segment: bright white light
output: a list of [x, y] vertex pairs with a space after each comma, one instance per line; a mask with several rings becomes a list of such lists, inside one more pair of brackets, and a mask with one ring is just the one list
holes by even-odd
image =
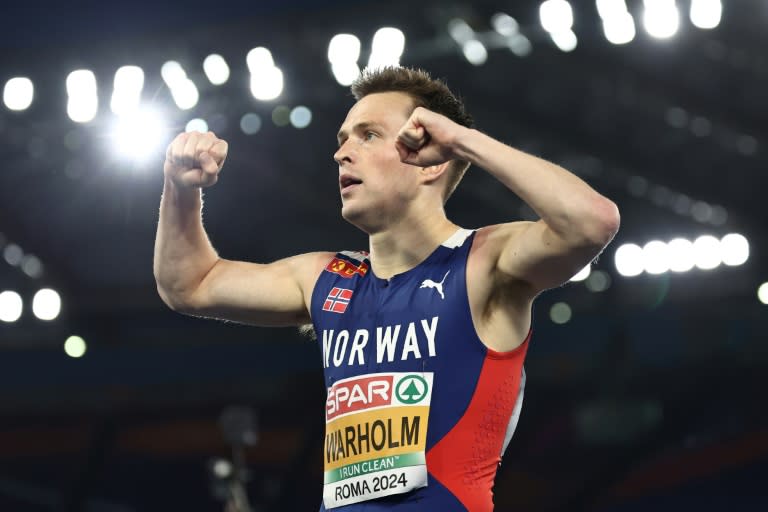
[[180, 81], [171, 87], [171, 93], [175, 103], [181, 110], [188, 110], [194, 107], [198, 103], [199, 97], [198, 89], [192, 81], [188, 79], [185, 79]]
[[722, 261], [725, 265], [732, 266], [736, 266], [744, 264], [749, 259], [749, 241], [742, 235], [733, 233], [725, 235], [721, 240], [722, 256]]
[[607, 20], [622, 16], [628, 12], [627, 6], [625, 0], [596, 0], [596, 5], [600, 19]]
[[561, 325], [566, 323], [571, 320], [572, 315], [572, 311], [570, 307], [567, 303], [563, 302], [558, 302], [553, 305], [550, 310], [550, 317], [553, 322]]
[[60, 295], [54, 290], [49, 288], [45, 288], [38, 291], [33, 298], [32, 309], [35, 316], [41, 320], [52, 320], [58, 317], [61, 309], [61, 300]]
[[247, 66], [252, 74], [275, 66], [274, 60], [271, 53], [267, 48], [261, 47], [256, 47], [249, 51], [246, 57]]
[[213, 465], [213, 472], [217, 477], [221, 479], [228, 478], [232, 473], [232, 465], [229, 461], [222, 459], [217, 459]]
[[628, 12], [613, 18], [603, 20], [603, 29], [607, 40], [613, 44], [618, 45], [626, 44], [632, 41], [636, 35], [636, 30], [633, 17]]
[[704, 29], [711, 29], [717, 27], [721, 21], [722, 11], [722, 4], [720, 0], [691, 0], [690, 13], [690, 18], [692, 23], [699, 28]]
[[0, 321], [8, 322], [8, 323], [17, 321], [20, 317], [22, 312], [22, 306], [23, 306], [21, 297], [18, 293], [11, 291], [3, 291], [0, 295]]
[[283, 74], [281, 70], [275, 66], [274, 60], [270, 51], [263, 47], [258, 47], [249, 51], [246, 59], [248, 67], [251, 73], [250, 85], [251, 93], [257, 100], [268, 101], [278, 98], [282, 92], [283, 88]]
[[643, 259], [643, 252], [642, 248], [634, 244], [624, 244], [617, 249], [614, 258], [616, 269], [622, 275], [628, 277], [636, 276], [642, 273], [644, 268]]
[[4, 103], [9, 110], [20, 111], [27, 109], [32, 103], [34, 94], [34, 89], [32, 81], [28, 78], [24, 77], [15, 77], [8, 80], [4, 86], [3, 97]]
[[475, 38], [475, 31], [469, 26], [465, 20], [458, 18], [456, 18], [449, 21], [448, 26], [448, 31], [450, 35], [460, 46], [470, 40]]
[[574, 32], [567, 30], [568, 31], [554, 32], [550, 34], [553, 41], [558, 48], [564, 52], [570, 52], [574, 50], [577, 46], [577, 38]]
[[588, 264], [570, 279], [571, 282], [577, 282], [582, 281], [586, 279], [590, 276], [591, 272], [591, 264]]
[[204, 59], [203, 68], [206, 75], [210, 82], [214, 85], [220, 85], [226, 83], [230, 75], [230, 69], [225, 59], [221, 55], [215, 54], [211, 54]]
[[359, 38], [352, 34], [337, 34], [330, 41], [328, 49], [328, 59], [332, 64], [341, 63], [347, 64], [356, 63], [360, 56], [361, 44]]
[[669, 270], [669, 256], [667, 244], [661, 241], [650, 241], [643, 248], [643, 263], [645, 271], [650, 274], [655, 275], [661, 274]]
[[404, 49], [405, 43], [405, 37], [402, 31], [393, 27], [384, 27], [377, 30], [373, 37], [371, 54], [367, 66], [371, 70], [389, 66], [399, 66]]
[[187, 77], [186, 73], [180, 64], [175, 61], [168, 61], [163, 64], [161, 68], [161, 76], [163, 80], [169, 88], [173, 88], [173, 87], [188, 78]]
[[761, 303], [768, 305], [768, 282], [764, 283], [759, 286], [757, 294], [759, 299]]
[[334, 62], [332, 65], [332, 71], [338, 83], [343, 86], [349, 86], [359, 77], [361, 72], [357, 62]]
[[296, 128], [301, 129], [307, 127], [311, 122], [312, 118], [312, 114], [309, 108], [302, 106], [296, 106], [290, 113], [290, 121], [292, 125]]
[[652, 36], [656, 38], [663, 39], [669, 38], [676, 34], [679, 27], [680, 15], [674, 0], [644, 0], [644, 6], [643, 21], [647, 32]]
[[87, 349], [87, 345], [82, 337], [73, 335], [68, 338], [67, 339], [64, 344], [64, 350], [67, 355], [73, 358], [77, 358], [82, 357], [85, 353]]
[[519, 32], [519, 24], [514, 18], [505, 13], [496, 13], [491, 18], [491, 25], [496, 32], [503, 36], [508, 37], [515, 35]]
[[687, 239], [677, 238], [671, 241], [667, 244], [669, 260], [669, 270], [676, 272], [686, 272], [691, 270], [695, 265], [695, 255], [693, 243]]
[[144, 81], [144, 72], [139, 66], [123, 66], [116, 71], [114, 81], [112, 99], [111, 97], [110, 107], [113, 113], [117, 115], [124, 115], [134, 111], [139, 107]]
[[462, 50], [465, 57], [470, 63], [476, 66], [482, 65], [487, 61], [488, 55], [486, 48], [481, 42], [475, 39], [473, 39], [463, 43]]
[[721, 241], [711, 235], [705, 235], [698, 238], [694, 241], [695, 265], [702, 270], [707, 270], [714, 269], [722, 263]]
[[250, 87], [252, 95], [258, 100], [265, 101], [273, 100], [279, 97], [283, 89], [283, 76], [282, 72], [278, 67], [274, 67], [262, 69], [258, 74], [252, 74], [250, 82]]
[[208, 126], [207, 122], [203, 119], [199, 118], [196, 118], [191, 120], [186, 124], [185, 128], [185, 132], [191, 132], [196, 131], [202, 133], [206, 133], [208, 130]]
[[540, 20], [543, 28], [547, 31], [551, 33], [570, 31], [573, 25], [573, 11], [570, 3], [565, 0], [546, 0], [541, 5], [539, 10]]
[[92, 71], [84, 69], [71, 72], [67, 77], [66, 82], [66, 88], [68, 95], [67, 113], [72, 120], [76, 122], [83, 123], [89, 122], [95, 118], [98, 108], [98, 102], [96, 78]]
[[138, 163], [144, 162], [154, 155], [161, 155], [163, 145], [167, 143], [167, 129], [163, 117], [158, 111], [147, 108], [143, 108], [132, 114], [118, 118], [115, 124], [112, 135], [116, 151], [119, 155], [129, 158]]

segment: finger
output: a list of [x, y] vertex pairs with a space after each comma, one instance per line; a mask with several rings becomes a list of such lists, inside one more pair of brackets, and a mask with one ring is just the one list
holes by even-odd
[[182, 155], [184, 146], [186, 142], [187, 134], [184, 132], [176, 136], [169, 146], [169, 148], [166, 157], [175, 165], [181, 164], [181, 155]]
[[210, 131], [205, 133], [201, 133], [199, 139], [197, 143], [196, 151], [197, 159], [201, 153], [209, 151], [212, 146], [217, 143], [219, 139], [217, 139]]
[[399, 140], [408, 147], [415, 150], [423, 146], [426, 142], [426, 132], [423, 127], [415, 127], [401, 130], [398, 136], [398, 140]]
[[191, 169], [196, 168], [195, 164], [196, 156], [196, 149], [199, 137], [198, 132], [190, 132], [184, 145], [181, 157], [181, 164], [186, 168]]
[[219, 170], [219, 166], [210, 153], [206, 152], [202, 152], [199, 156], [200, 167], [205, 174], [209, 174], [213, 175], [218, 174]]
[[200, 176], [200, 186], [204, 188], [209, 187], [216, 184], [218, 180], [218, 173], [210, 173], [201, 171]]
[[228, 143], [225, 141], [218, 138], [216, 143], [207, 151], [220, 166], [221, 166], [226, 158], [228, 151]]

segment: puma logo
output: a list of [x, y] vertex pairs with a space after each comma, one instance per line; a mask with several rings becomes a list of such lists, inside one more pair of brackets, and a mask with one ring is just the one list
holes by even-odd
[[419, 288], [435, 288], [441, 297], [441, 299], [444, 299], [443, 284], [447, 276], [451, 272], [448, 270], [440, 282], [436, 282], [430, 279], [424, 280]]

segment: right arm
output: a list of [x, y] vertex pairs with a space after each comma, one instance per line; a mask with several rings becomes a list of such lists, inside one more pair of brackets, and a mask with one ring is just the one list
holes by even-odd
[[160, 207], [160, 216], [155, 244], [153, 269], [159, 294], [165, 303], [174, 310], [192, 315], [211, 317], [259, 325], [279, 326], [307, 324], [310, 320], [309, 309], [314, 282], [324, 266], [332, 258], [332, 253], [308, 253], [267, 264], [259, 264], [226, 260], [219, 257], [211, 244], [203, 227], [201, 215], [202, 205], [201, 188], [215, 184], [227, 154], [227, 144], [211, 133], [201, 134], [193, 132], [181, 134], [169, 145], [164, 166], [164, 189]]

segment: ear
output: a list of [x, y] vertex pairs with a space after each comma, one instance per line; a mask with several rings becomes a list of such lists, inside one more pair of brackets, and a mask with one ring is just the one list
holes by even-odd
[[442, 175], [447, 171], [451, 163], [451, 160], [435, 165], [421, 168], [420, 173], [422, 180], [425, 184], [432, 184], [439, 180]]

